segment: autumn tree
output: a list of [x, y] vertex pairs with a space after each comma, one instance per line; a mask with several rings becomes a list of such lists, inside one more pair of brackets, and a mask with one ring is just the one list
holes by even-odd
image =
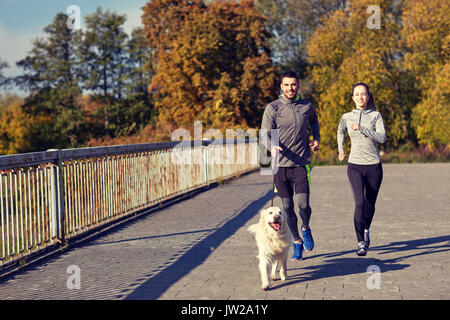
[[32, 127], [30, 122], [34, 121], [36, 119], [30, 119], [26, 113], [22, 110], [23, 100], [16, 95], [6, 94], [5, 97], [0, 97], [0, 155], [19, 153], [29, 151], [31, 148], [30, 139], [32, 131]]
[[450, 10], [450, 0], [432, 0], [427, 2], [412, 0], [408, 1], [402, 16], [404, 26], [402, 31], [403, 39], [407, 51], [404, 64], [405, 68], [414, 74], [414, 85], [420, 93], [421, 99], [414, 107], [412, 115], [413, 125], [416, 131], [419, 142], [433, 147], [437, 144], [450, 145], [450, 23], [448, 17]]
[[277, 95], [279, 87], [275, 69], [271, 61], [268, 41], [271, 37], [265, 28], [266, 20], [256, 9], [252, 1], [231, 2], [215, 1], [207, 5], [199, 0], [156, 0], [147, 3], [144, 9], [143, 20], [147, 37], [151, 48], [155, 49], [155, 74], [148, 89], [156, 98], [156, 106], [159, 114], [158, 125], [166, 128], [166, 134], [170, 135], [170, 131], [178, 127], [192, 128], [194, 120], [201, 120], [206, 128], [222, 129], [239, 127], [246, 128], [259, 126], [262, 112], [265, 105]]
[[17, 102], [18, 103], [23, 104], [23, 99], [21, 98], [16, 94], [15, 94], [8, 92], [3, 93], [5, 94], [0, 94], [0, 111], [6, 109]]
[[[339, 120], [343, 113], [353, 109], [351, 97], [352, 84], [358, 82], [364, 82], [368, 84], [375, 98], [377, 107], [384, 119], [387, 130], [388, 146], [397, 146], [408, 139], [410, 132], [408, 124], [410, 109], [408, 105], [403, 104], [403, 92], [407, 91], [408, 81], [404, 80], [405, 75], [400, 72], [399, 65], [399, 60], [401, 56], [399, 11], [395, 1], [385, 0], [374, 1], [349, 1], [345, 9], [336, 10], [315, 32], [308, 45], [309, 61], [313, 66], [310, 72], [314, 91], [314, 96], [318, 104], [318, 113], [321, 130], [322, 146], [329, 151], [336, 151], [336, 131]], [[370, 14], [366, 10], [375, 3], [380, 9], [380, 29], [369, 28], [367, 24]]]

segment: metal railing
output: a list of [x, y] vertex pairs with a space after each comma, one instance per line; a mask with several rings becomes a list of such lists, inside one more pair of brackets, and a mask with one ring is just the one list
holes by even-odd
[[153, 206], [166, 200], [218, 181], [259, 168], [257, 139], [213, 142], [199, 141], [158, 143], [57, 150], [4, 156], [0, 157], [0, 267], [19, 261], [30, 254], [37, 255], [43, 250], [61, 243], [67, 243], [71, 238], [121, 218]]

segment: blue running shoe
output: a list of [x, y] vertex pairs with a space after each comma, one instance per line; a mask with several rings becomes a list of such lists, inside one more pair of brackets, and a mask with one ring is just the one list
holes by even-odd
[[292, 261], [299, 261], [303, 259], [302, 254], [303, 248], [303, 244], [301, 243], [295, 243], [295, 242], [293, 243], [294, 251], [292, 258], [291, 257]]
[[311, 229], [309, 228], [306, 230], [301, 230], [303, 237], [303, 246], [306, 251], [312, 251], [314, 247], [314, 241], [311, 233]]

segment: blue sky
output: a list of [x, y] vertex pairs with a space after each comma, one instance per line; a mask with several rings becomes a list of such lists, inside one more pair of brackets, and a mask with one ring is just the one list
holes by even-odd
[[[12, 76], [20, 74], [21, 70], [15, 66], [16, 61], [20, 60], [26, 56], [28, 51], [31, 50], [33, 39], [44, 36], [43, 28], [51, 23], [58, 12], [62, 12], [67, 13], [67, 8], [71, 5], [76, 5], [80, 8], [82, 21], [81, 27], [84, 27], [83, 23], [85, 15], [95, 12], [96, 8], [100, 6], [105, 10], [109, 9], [119, 14], [124, 14], [128, 17], [123, 29], [129, 34], [132, 29], [141, 25], [140, 17], [142, 13], [141, 7], [149, 0], [37, 0], [0, 0], [0, 58], [9, 64], [9, 68], [3, 70], [4, 75], [8, 76]], [[22, 95], [17, 90], [9, 90]]]

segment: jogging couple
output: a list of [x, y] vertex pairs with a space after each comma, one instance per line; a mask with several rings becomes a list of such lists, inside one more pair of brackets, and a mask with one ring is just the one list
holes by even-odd
[[[317, 115], [311, 103], [300, 98], [298, 92], [300, 84], [298, 74], [293, 71], [287, 71], [281, 75], [281, 89], [282, 93], [279, 98], [266, 106], [261, 124], [262, 142], [272, 154], [278, 154], [279, 167], [274, 176], [275, 185], [287, 216], [287, 222], [294, 239], [292, 261], [300, 261], [303, 257], [303, 250], [310, 251], [314, 249], [314, 242], [310, 226], [311, 208], [309, 203], [310, 193], [310, 167], [311, 149], [314, 153], [319, 150], [320, 140], [320, 131]], [[355, 200], [354, 223], [357, 240], [357, 247], [356, 252], [358, 256], [366, 256], [370, 241], [369, 232], [375, 209], [375, 204], [383, 175], [381, 160], [378, 151], [378, 143], [384, 143], [386, 138], [383, 120], [381, 114], [376, 111], [374, 98], [366, 84], [362, 83], [353, 84], [352, 95], [355, 107], [351, 112], [343, 114], [338, 127], [337, 133], [338, 157], [341, 162], [346, 158], [344, 150], [345, 130], [351, 139], [351, 150], [348, 160], [347, 173], [353, 192]], [[271, 129], [278, 129], [278, 141], [271, 140]], [[296, 209], [298, 210], [302, 224], [299, 231]], [[313, 137], [313, 141], [309, 143], [308, 125]], [[297, 208], [293, 207], [297, 202]]]

